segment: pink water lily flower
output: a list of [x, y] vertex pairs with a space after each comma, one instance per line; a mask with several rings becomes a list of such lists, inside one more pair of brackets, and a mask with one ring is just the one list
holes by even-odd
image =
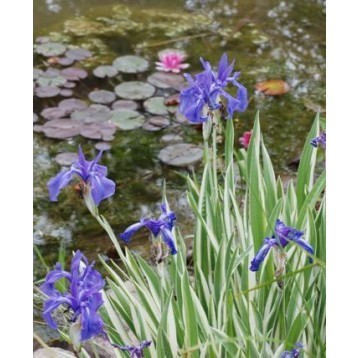
[[244, 147], [247, 148], [248, 148], [249, 144], [252, 134], [252, 129], [251, 131], [247, 131], [243, 133], [243, 134], [239, 139], [240, 144]]
[[189, 63], [182, 63], [187, 57], [185, 53], [185, 52], [179, 50], [173, 49], [168, 49], [161, 51], [157, 54], [161, 62], [156, 62], [156, 69], [160, 71], [178, 73], [183, 69], [185, 69], [189, 67]]

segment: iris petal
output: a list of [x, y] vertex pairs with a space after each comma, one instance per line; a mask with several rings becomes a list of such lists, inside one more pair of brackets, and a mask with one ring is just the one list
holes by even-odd
[[161, 232], [163, 240], [170, 250], [171, 255], [173, 255], [177, 254], [177, 249], [176, 249], [173, 236], [171, 232], [168, 228], [163, 227], [161, 230]]
[[98, 335], [98, 334], [102, 333], [103, 322], [102, 319], [93, 307], [83, 307], [81, 310], [81, 341], [83, 341], [91, 338]]
[[258, 271], [262, 262], [263, 262], [267, 255], [270, 249], [273, 245], [274, 244], [273, 240], [266, 238], [263, 245], [259, 250], [252, 261], [251, 262], [250, 270], [253, 271]]
[[127, 228], [124, 232], [120, 234], [120, 237], [123, 241], [128, 242], [129, 242], [133, 234], [143, 227], [145, 224], [141, 222], [139, 222], [134, 224], [133, 224]]
[[96, 175], [92, 175], [89, 180], [91, 185], [91, 194], [94, 201], [97, 206], [98, 206], [101, 201], [113, 195], [115, 191], [115, 183], [111, 180], [103, 176]]
[[67, 170], [61, 172], [55, 176], [56, 177], [50, 179], [47, 184], [50, 198], [50, 201], [57, 201], [57, 198], [62, 188], [63, 188], [68, 185], [73, 175], [74, 174], [72, 170]]

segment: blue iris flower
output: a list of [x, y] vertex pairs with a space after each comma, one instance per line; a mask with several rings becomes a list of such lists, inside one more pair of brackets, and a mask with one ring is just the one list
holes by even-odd
[[297, 348], [294, 348], [290, 351], [285, 351], [281, 354], [279, 358], [298, 358], [300, 355], [300, 349], [304, 348], [303, 347], [303, 344], [301, 342], [297, 342], [296, 345]]
[[[222, 107], [219, 101], [219, 96], [225, 97], [227, 104], [227, 115], [226, 119], [231, 119], [235, 111], [242, 112], [246, 110], [248, 103], [246, 88], [237, 81], [240, 73], [235, 71], [231, 77], [231, 75], [234, 65], [234, 60], [229, 66], [227, 56], [224, 52], [219, 62], [217, 73], [212, 70], [210, 63], [200, 58], [204, 71], [197, 74], [194, 78], [188, 74], [184, 75], [190, 86], [182, 90], [180, 96], [180, 111], [190, 122], [198, 123], [207, 121], [212, 111]], [[236, 97], [233, 97], [224, 90], [230, 83], [237, 88]]]
[[47, 184], [51, 201], [56, 201], [61, 189], [68, 185], [74, 175], [79, 176], [82, 180], [83, 192], [90, 190], [93, 200], [97, 206], [98, 206], [101, 201], [113, 195], [115, 191], [115, 183], [106, 177], [107, 173], [107, 167], [102, 165], [97, 164], [102, 155], [103, 151], [100, 152], [93, 161], [87, 161], [84, 156], [81, 148], [79, 145], [78, 154], [78, 159], [74, 162], [69, 170], [62, 171], [53, 178], [50, 179]]
[[315, 147], [318, 147], [319, 143], [323, 148], [326, 148], [326, 133], [324, 132], [322, 132], [319, 136], [311, 140], [310, 144]]
[[144, 357], [143, 350], [151, 345], [152, 342], [150, 341], [142, 341], [139, 346], [121, 346], [116, 344], [112, 344], [113, 346], [118, 348], [123, 351], [127, 351], [130, 353], [130, 357], [133, 358], [142, 358]]
[[153, 219], [143, 218], [137, 223], [133, 224], [127, 228], [124, 232], [120, 234], [120, 238], [125, 242], [129, 242], [133, 234], [143, 227], [147, 227], [156, 239], [160, 232], [164, 242], [168, 247], [170, 249], [170, 253], [173, 255], [177, 253], [177, 250], [175, 246], [174, 239], [172, 234], [172, 230], [175, 224], [176, 216], [174, 212], [168, 210], [165, 203], [161, 203], [161, 209], [162, 213], [158, 219], [159, 220]]
[[[63, 270], [60, 263], [56, 263], [55, 270], [49, 272], [46, 277], [45, 282], [41, 287], [41, 291], [48, 296], [44, 303], [44, 308], [43, 317], [51, 328], [56, 329], [58, 324], [53, 320], [52, 314], [59, 306], [64, 305], [72, 310], [71, 322], [75, 322], [79, 316], [81, 324], [80, 340], [83, 341], [89, 339], [103, 332], [103, 320], [97, 312], [103, 302], [102, 295], [100, 291], [104, 286], [105, 282], [102, 278], [101, 274], [93, 268], [94, 262], [88, 266], [88, 261], [84, 255], [77, 249], [71, 263], [71, 271], [69, 272]], [[55, 286], [56, 282], [61, 278], [65, 278], [68, 282], [68, 288], [66, 292], [60, 292]]]
[[[271, 238], [265, 238], [262, 246], [257, 253], [254, 258], [251, 262], [250, 271], [258, 271], [262, 262], [263, 262], [270, 250], [273, 246], [284, 248], [288, 245], [290, 241], [294, 242], [312, 255], [314, 253], [313, 249], [308, 242], [303, 239], [304, 232], [295, 229], [285, 225], [283, 222], [277, 219], [275, 227], [274, 232]], [[313, 262], [312, 258], [309, 258], [310, 262]]]

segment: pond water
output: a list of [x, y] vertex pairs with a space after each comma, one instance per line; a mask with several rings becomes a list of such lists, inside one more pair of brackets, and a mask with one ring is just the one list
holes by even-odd
[[[230, 60], [236, 58], [235, 69], [241, 71], [240, 82], [247, 87], [250, 101], [247, 111], [235, 116], [236, 138], [252, 127], [255, 114], [260, 109], [261, 125], [267, 147], [272, 157], [276, 172], [284, 176], [294, 176], [294, 169], [288, 164], [299, 155], [307, 133], [315, 116], [315, 107], [325, 108], [325, 1], [315, 0], [286, 1], [268, 0], [195, 1], [135, 0], [34, 0], [34, 44], [38, 37], [49, 37], [52, 41], [62, 43], [69, 48], [73, 45], [91, 50], [92, 57], [77, 62], [75, 66], [86, 70], [89, 76], [79, 82], [73, 90], [73, 97], [84, 100], [89, 104], [88, 94], [95, 89], [111, 90], [124, 81], [144, 80], [154, 71], [158, 51], [168, 48], [182, 49], [188, 54], [189, 72], [195, 73], [201, 70], [200, 55], [215, 65], [225, 50]], [[168, 167], [158, 160], [158, 153], [165, 145], [160, 139], [166, 134], [179, 134], [186, 143], [201, 143], [201, 132], [195, 127], [175, 122], [172, 114], [167, 114], [171, 125], [154, 133], [140, 128], [129, 131], [117, 131], [109, 142], [112, 148], [104, 153], [101, 163], [108, 166], [110, 178], [116, 181], [116, 193], [112, 198], [101, 203], [100, 210], [118, 233], [144, 215], [156, 210], [161, 198], [163, 180], [167, 185], [167, 195], [172, 209], [177, 212], [179, 226], [184, 235], [192, 234], [192, 218], [186, 202], [185, 181], [180, 174], [187, 173], [189, 169]], [[80, 143], [88, 159], [92, 159], [96, 153], [94, 145], [100, 141], [77, 136], [66, 140], [46, 138], [43, 133], [34, 132], [34, 242], [50, 267], [56, 262], [59, 248], [63, 247], [68, 259], [72, 250], [80, 248], [91, 261], [100, 253], [115, 258], [111, 243], [70, 187], [62, 191], [57, 203], [49, 202], [46, 182], [62, 168], [55, 160], [56, 155], [65, 152], [76, 152]], [[150, 62], [149, 70], [138, 75], [122, 74], [109, 80], [93, 77], [92, 70], [99, 65], [112, 63], [115, 58], [124, 55], [140, 55]], [[269, 79], [283, 79], [289, 86], [291, 91], [281, 96], [266, 96], [255, 91], [255, 83]], [[40, 116], [34, 128], [46, 122], [40, 114], [44, 108], [56, 106], [67, 97], [39, 98], [34, 96], [34, 113]], [[145, 232], [136, 236], [129, 247], [145, 257], [149, 255], [148, 237]], [[34, 67], [44, 70], [49, 67], [48, 58], [34, 53]], [[47, 272], [34, 254], [34, 279], [40, 279]], [[157, 89], [156, 96], [175, 94], [175, 90]], [[60, 65], [52, 64], [53, 68], [63, 69]], [[145, 117], [150, 116], [140, 107]], [[200, 172], [200, 164], [195, 169]]]

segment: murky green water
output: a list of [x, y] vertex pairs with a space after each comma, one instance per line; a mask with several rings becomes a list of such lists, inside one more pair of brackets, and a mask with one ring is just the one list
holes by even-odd
[[[312, 103], [325, 107], [325, 2], [317, 0], [283, 1], [266, 0], [234, 1], [164, 1], [72, 0], [34, 0], [34, 36], [53, 36], [67, 42], [89, 48], [94, 54], [93, 58], [80, 64], [89, 71], [99, 64], [111, 63], [117, 56], [128, 54], [139, 54], [151, 61], [153, 71], [158, 51], [170, 47], [182, 48], [189, 54], [190, 72], [194, 73], [200, 70], [199, 59], [200, 55], [215, 64], [223, 52], [227, 52], [229, 59], [236, 58], [236, 69], [241, 71], [240, 82], [247, 87], [250, 99], [248, 111], [236, 117], [235, 124], [238, 138], [242, 132], [251, 129], [256, 111], [260, 110], [261, 125], [267, 147], [271, 155], [277, 172], [286, 175], [293, 175], [288, 163], [298, 155], [316, 113], [306, 105]], [[118, 233], [143, 215], [155, 209], [160, 200], [163, 180], [167, 182], [168, 196], [171, 206], [178, 214], [178, 225], [185, 234], [191, 234], [191, 216], [185, 200], [185, 180], [177, 174], [187, 172], [166, 167], [159, 162], [156, 155], [163, 146], [159, 139], [166, 133], [180, 133], [189, 143], [201, 143], [201, 133], [192, 127], [181, 125], [172, 125], [159, 132], [147, 132], [141, 129], [128, 132], [117, 132], [110, 151], [104, 154], [102, 161], [109, 169], [109, 177], [116, 181], [117, 188], [116, 193], [112, 198], [101, 203], [100, 209]], [[89, 214], [70, 188], [61, 194], [58, 203], [49, 203], [46, 182], [59, 171], [61, 167], [53, 160], [57, 154], [66, 151], [76, 152], [80, 143], [88, 157], [95, 156], [94, 141], [78, 137], [65, 141], [46, 139], [42, 134], [34, 133], [34, 241], [50, 266], [56, 262], [58, 250], [61, 244], [65, 246], [68, 256], [72, 249], [80, 248], [90, 259], [96, 259], [98, 252], [113, 257], [110, 241]], [[291, 92], [279, 97], [266, 97], [255, 92], [255, 83], [267, 79], [283, 79], [291, 86]], [[117, 79], [105, 84], [93, 78], [88, 78], [76, 93], [77, 98], [87, 98], [88, 92], [97, 87], [112, 89], [121, 82]], [[136, 237], [130, 247], [146, 257], [150, 251], [146, 232]], [[55, 105], [61, 100], [56, 97], [53, 101], [35, 99], [34, 110], [38, 114], [44, 107]], [[35, 256], [34, 263], [34, 278], [40, 278], [46, 272]], [[35, 56], [34, 65], [44, 69], [44, 64]], [[132, 79], [128, 74], [123, 80]]]

